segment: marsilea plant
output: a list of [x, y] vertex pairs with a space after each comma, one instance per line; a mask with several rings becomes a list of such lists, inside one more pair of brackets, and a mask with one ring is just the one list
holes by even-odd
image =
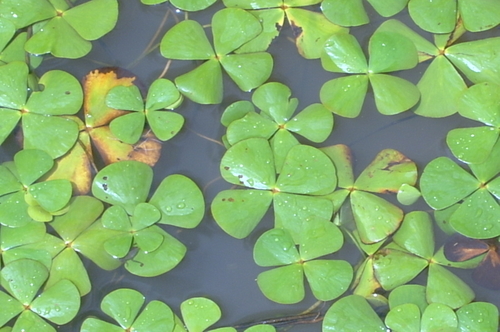
[[[119, 68], [96, 68], [82, 78], [57, 69], [44, 70], [47, 57], [75, 59], [88, 55], [94, 42], [114, 29], [124, 3], [113, 0], [0, 0], [0, 143], [10, 151], [0, 169], [0, 331], [51, 332], [83, 316], [77, 328], [86, 332], [117, 331], [178, 332], [227, 331], [271, 332], [282, 326], [323, 320], [321, 331], [470, 332], [497, 332], [499, 317], [496, 305], [475, 300], [474, 285], [469, 285], [448, 268], [473, 269], [473, 280], [487, 288], [499, 290], [500, 184], [500, 39], [497, 26], [500, 22], [500, 2], [493, 0], [322, 0], [140, 0], [140, 6], [155, 5], [157, 11], [184, 13], [184, 17], [168, 29], [148, 52], [155, 52], [183, 68], [175, 77], [158, 67], [159, 78], [146, 83]], [[124, 264], [125, 270], [142, 278], [160, 276], [176, 267], [190, 251], [172, 232], [173, 227], [193, 229], [210, 215], [229, 237], [254, 237], [253, 258], [264, 270], [254, 277], [264, 297], [283, 305], [301, 302], [308, 292], [324, 305], [319, 312], [237, 326], [213, 327], [222, 316], [219, 305], [204, 296], [186, 299], [177, 311], [164, 302], [147, 298], [139, 292], [119, 284], [106, 295], [94, 287], [87, 269], [89, 260], [107, 272]], [[440, 118], [455, 114], [476, 122], [442, 133], [451, 153], [430, 161], [421, 171], [404, 153], [389, 148], [373, 152], [374, 160], [359, 174], [354, 174], [352, 149], [341, 142], [330, 143], [335, 116], [355, 118], [363, 111], [367, 94], [373, 97], [377, 109], [383, 116], [413, 111], [417, 116]], [[182, 174], [170, 174], [153, 187], [153, 167], [160, 158], [162, 142], [173, 140], [188, 121], [177, 111], [196, 104], [221, 104], [220, 120], [225, 151], [220, 157], [220, 174], [229, 185], [207, 203], [197, 183]], [[317, 61], [331, 77], [316, 93], [318, 102], [302, 107], [289, 86], [274, 80], [274, 41], [286, 33], [292, 36], [303, 61]], [[101, 304], [90, 313], [81, 310], [81, 298], [91, 295]], [[347, 241], [359, 249], [359, 263], [342, 256]], [[242, 91], [242, 101], [226, 94], [226, 86], [234, 84]], [[194, 11], [208, 12], [208, 26], [188, 16]], [[367, 38], [359, 38], [357, 28], [376, 21]], [[435, 224], [448, 238], [443, 245], [435, 240]], [[411, 209], [421, 195], [429, 210]], [[405, 72], [422, 73], [415, 83], [408, 79]], [[477, 32], [491, 29], [493, 37], [483, 39]], [[188, 154], [197, 147], [184, 146]]]

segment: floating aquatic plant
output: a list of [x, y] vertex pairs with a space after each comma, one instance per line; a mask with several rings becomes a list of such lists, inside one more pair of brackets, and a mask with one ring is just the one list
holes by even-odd
[[379, 112], [386, 115], [398, 114], [414, 106], [419, 101], [420, 93], [413, 83], [398, 77], [385, 74], [390, 72], [414, 68], [418, 62], [417, 51], [411, 40], [399, 34], [390, 32], [376, 31], [370, 38], [368, 49], [370, 57], [368, 63], [359, 43], [353, 35], [345, 33], [338, 33], [333, 35], [326, 41], [321, 58], [324, 69], [331, 72], [353, 74], [328, 81], [321, 87], [320, 98], [323, 104], [331, 111], [342, 116], [352, 118], [357, 117], [361, 111], [369, 83], [372, 87], [376, 106]]
[[37, 261], [28, 259], [19, 259], [10, 263], [3, 268], [0, 273], [1, 277], [0, 281], [2, 286], [10, 294], [0, 291], [0, 304], [2, 308], [0, 315], [0, 326], [2, 326], [13, 318], [19, 315], [14, 324], [13, 331], [31, 330], [32, 326], [36, 326], [39, 331], [55, 332], [57, 330], [47, 323], [43, 318], [48, 320], [57, 324], [65, 324], [75, 317], [80, 307], [80, 295], [75, 285], [67, 280], [62, 280], [37, 295], [38, 292], [49, 276], [49, 271], [44, 265]]
[[275, 165], [275, 158], [269, 142], [262, 138], [250, 138], [237, 143], [227, 150], [221, 161], [220, 170], [224, 179], [230, 183], [246, 187], [249, 189], [231, 189], [220, 192], [214, 199], [211, 207], [214, 218], [224, 231], [237, 238], [244, 238], [253, 230], [264, 215], [273, 201], [274, 205], [275, 221], [276, 226], [287, 228], [295, 239], [299, 236], [304, 219], [314, 216], [329, 220], [333, 212], [333, 206], [328, 200], [320, 197], [333, 191], [336, 186], [335, 168], [327, 156], [316, 148], [304, 145], [297, 145], [291, 148], [285, 158], [281, 170], [277, 169]]
[[8, 162], [0, 165], [0, 182], [2, 186], [0, 193], [3, 201], [0, 205], [0, 223], [7, 226], [14, 227], [22, 226], [34, 220], [42, 222], [51, 221], [54, 215], [65, 213], [64, 209], [70, 200], [72, 193], [71, 183], [64, 179], [44, 181], [40, 181], [40, 178], [53, 168], [54, 162], [52, 158], [44, 151], [32, 149], [26, 149], [18, 152], [14, 157], [14, 162]]
[[[342, 0], [323, 0], [321, 6], [323, 14], [331, 21], [342, 26], [357, 26], [369, 23], [369, 18], [364, 8], [363, 1], [361, 0], [346, 1]], [[382, 16], [387, 17], [395, 15], [406, 7], [408, 0], [367, 0], [374, 9]]]
[[0, 114], [2, 118], [2, 124], [0, 128], [0, 142], [4, 142], [7, 137], [13, 130], [20, 120], [23, 130], [24, 148], [44, 150], [54, 158], [62, 156], [75, 144], [78, 134], [78, 128], [77, 123], [63, 116], [77, 114], [82, 104], [83, 96], [82, 89], [78, 81], [68, 73], [57, 70], [46, 72], [37, 83], [44, 86], [43, 91], [35, 91], [28, 95], [28, 75], [29, 69], [25, 62], [12, 62], [6, 65], [0, 66]]
[[320, 13], [300, 8], [303, 7], [318, 4], [322, 0], [260, 0], [256, 1], [250, 0], [223, 0], [223, 3], [228, 7], [244, 8], [257, 17], [262, 24], [263, 30], [257, 37], [241, 47], [237, 52], [252, 52], [265, 51], [268, 47], [274, 38], [278, 36], [286, 18], [289, 24], [293, 29], [296, 45], [299, 53], [306, 59], [315, 59], [320, 57], [323, 44], [328, 37], [338, 32], [348, 32], [348, 30], [330, 22], [325, 16]]
[[164, 110], [167, 109], [173, 109], [179, 106], [182, 102], [182, 96], [171, 81], [164, 79], [158, 79], [153, 82], [148, 91], [145, 105], [139, 90], [136, 85], [125, 86], [119, 85], [110, 90], [106, 97], [106, 105], [114, 109], [132, 111], [131, 113], [117, 117], [110, 122], [110, 130], [117, 138], [126, 143], [131, 144], [137, 143], [143, 132], [146, 119], [155, 136], [163, 141], [170, 139], [178, 133], [184, 123], [184, 119], [180, 114]]
[[246, 101], [235, 102], [228, 107], [222, 116], [222, 121], [227, 127], [225, 138], [230, 145], [251, 137], [261, 137], [269, 140], [274, 152], [276, 168], [280, 169], [289, 150], [300, 142], [290, 133], [295, 133], [317, 143], [326, 140], [333, 128], [333, 116], [322, 104], [311, 104], [293, 117], [299, 100], [295, 98], [290, 99], [291, 93], [290, 89], [283, 84], [274, 82], [264, 84], [255, 90], [252, 96], [252, 103], [260, 109], [262, 113], [256, 113], [253, 105]]
[[79, 58], [90, 52], [92, 46], [90, 41], [98, 39], [113, 29], [118, 17], [118, 2], [114, 0], [93, 0], [72, 8], [67, 1], [44, 0], [7, 0], [0, 2], [0, 17], [11, 21], [17, 29], [33, 25], [33, 34], [26, 43], [24, 48], [27, 52], [39, 55], [49, 53], [57, 57], [74, 58]]
[[498, 144], [491, 159], [481, 164], [470, 165], [473, 175], [469, 173], [447, 157], [439, 157], [430, 162], [424, 170], [420, 180], [420, 185], [423, 197], [429, 206], [436, 210], [442, 210], [448, 208], [458, 203], [458, 208], [449, 216], [449, 221], [454, 230], [468, 237], [479, 239], [485, 239], [500, 236], [500, 231], [498, 223], [498, 216], [500, 212], [500, 207], [498, 201], [498, 186], [499, 182], [498, 155], [500, 144]]
[[346, 146], [341, 144], [320, 149], [329, 156], [336, 166], [339, 190], [327, 196], [332, 202], [337, 212], [349, 195], [352, 215], [361, 240], [365, 243], [372, 243], [384, 240], [398, 228], [403, 218], [403, 211], [395, 205], [374, 194], [377, 193], [397, 193], [403, 184], [414, 185], [417, 179], [417, 171], [415, 163], [396, 150], [388, 149], [382, 150], [354, 181], [352, 167], [352, 159], [350, 149]]
[[[500, 84], [499, 80], [500, 76], [498, 68], [500, 60], [496, 50], [499, 46], [500, 39], [496, 37], [453, 44], [465, 33], [463, 26], [460, 21], [450, 34], [434, 35], [434, 45], [399, 21], [395, 20], [389, 20], [381, 24], [378, 30], [398, 33], [412, 40], [418, 50], [420, 62], [433, 59], [431, 63], [424, 73], [417, 85], [421, 93], [421, 100], [414, 113], [428, 117], [443, 117], [456, 113], [459, 107], [459, 100], [467, 87], [460, 73], [461, 72], [470, 80], [475, 83], [490, 82], [495, 82]], [[485, 68], [478, 72], [477, 68]]]
[[279, 266], [261, 273], [256, 279], [259, 287], [266, 297], [279, 303], [297, 303], [305, 297], [304, 282], [304, 274], [315, 297], [322, 301], [328, 301], [336, 298], [346, 291], [351, 282], [353, 274], [352, 266], [348, 262], [341, 260], [315, 259], [337, 251], [342, 247], [343, 241], [342, 233], [334, 224], [326, 220], [313, 219], [306, 222], [303, 228], [302, 236], [299, 240], [300, 245], [298, 250], [290, 233], [285, 229], [272, 229], [262, 234], [256, 242], [254, 249], [254, 259], [259, 266]]
[[[170, 59], [187, 60], [204, 60], [205, 62], [193, 70], [176, 78], [175, 83], [180, 92], [195, 102], [203, 104], [216, 104], [221, 102], [223, 96], [222, 67], [242, 91], [250, 91], [265, 82], [271, 74], [273, 63], [271, 54], [264, 52], [233, 53], [241, 46], [255, 37], [262, 31], [262, 27], [258, 19], [244, 10], [236, 8], [228, 8], [219, 11], [212, 17], [213, 49], [202, 27], [198, 22], [191, 20], [186, 20], [177, 24], [165, 34], [161, 42], [160, 48], [162, 55]], [[231, 29], [226, 28], [231, 25]]]

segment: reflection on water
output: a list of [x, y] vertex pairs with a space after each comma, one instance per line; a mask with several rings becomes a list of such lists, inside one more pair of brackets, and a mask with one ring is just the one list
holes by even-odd
[[[178, 110], [186, 119], [185, 127], [177, 136], [163, 144], [161, 159], [155, 167], [155, 180], [153, 191], [165, 176], [174, 173], [181, 173], [193, 179], [204, 191], [207, 201], [207, 214], [200, 226], [192, 230], [180, 230], [169, 226], [167, 230], [187, 246], [189, 252], [178, 267], [164, 275], [147, 279], [131, 275], [122, 268], [106, 273], [87, 261], [93, 285], [93, 291], [83, 299], [81, 313], [71, 325], [61, 327], [59, 331], [77, 331], [82, 321], [89, 315], [97, 315], [105, 319], [98, 309], [102, 296], [117, 288], [130, 287], [142, 292], [149, 300], [162, 300], [176, 310], [181, 302], [190, 297], [203, 296], [211, 298], [222, 307], [223, 317], [218, 325], [231, 325], [251, 319], [261, 319], [275, 315], [288, 316], [302, 312], [316, 301], [311, 294], [300, 304], [285, 306], [271, 303], [259, 291], [255, 279], [263, 269], [254, 264], [252, 254], [253, 245], [258, 236], [272, 225], [270, 212], [248, 239], [236, 240], [225, 234], [215, 223], [208, 210], [211, 200], [219, 190], [230, 188], [219, 176], [219, 162], [225, 150], [222, 146], [203, 137], [219, 140], [225, 130], [218, 122], [223, 109], [234, 101], [250, 98], [251, 94], [242, 92], [229, 80], [225, 80], [225, 99], [221, 105], [203, 106], [186, 100]], [[452, 116], [445, 119], [430, 119], [417, 116], [410, 112], [392, 116], [383, 116], [376, 111], [371, 93], [368, 93], [361, 115], [355, 119], [336, 118], [333, 134], [322, 146], [340, 143], [349, 145], [353, 152], [355, 172], [359, 174], [380, 150], [390, 148], [398, 150], [416, 162], [420, 170], [431, 160], [442, 155], [449, 155], [444, 141], [446, 133], [451, 129], [460, 126], [471, 126], [470, 122], [458, 116]], [[183, 19], [184, 13], [165, 12], [172, 9], [168, 3], [156, 6], [144, 6], [137, 0], [120, 0], [120, 20], [116, 28], [102, 39], [93, 43], [93, 51], [81, 60], [48, 59], [39, 70], [39, 74], [55, 68], [66, 70], [80, 79], [91, 70], [104, 66], [122, 67], [134, 72], [146, 87], [161, 74], [168, 62], [157, 49], [144, 53], [147, 47], [157, 45], [164, 33], [179, 20]], [[305, 60], [299, 56], [292, 41], [290, 28], [285, 25], [279, 38], [274, 41], [269, 50], [276, 63], [271, 79], [288, 85], [299, 100], [299, 110], [310, 104], [319, 102], [319, 91], [323, 83], [337, 75], [323, 70], [319, 60]], [[452, 271], [474, 287], [479, 300], [500, 304], [499, 292], [486, 291], [473, 285], [469, 271]], [[350, 30], [365, 47], [372, 32], [384, 20], [371, 13], [372, 25]], [[165, 78], [172, 79], [197, 65], [188, 61], [173, 61]], [[334, 257], [356, 262], [359, 256], [354, 246], [348, 244]], [[0, 147], [0, 161], [9, 160], [15, 152], [15, 143], [12, 139], [8, 145]], [[212, 13], [221, 8], [220, 3], [206, 13], [192, 13], [189, 18], [200, 20], [203, 24], [209, 23]], [[404, 78], [416, 83], [428, 64], [421, 64], [415, 70], [405, 71]], [[320, 323], [294, 327], [289, 331], [320, 331]], [[413, 209], [428, 209], [421, 200]], [[406, 12], [397, 17], [407, 23]], [[152, 41], [157, 32], [158, 39]]]

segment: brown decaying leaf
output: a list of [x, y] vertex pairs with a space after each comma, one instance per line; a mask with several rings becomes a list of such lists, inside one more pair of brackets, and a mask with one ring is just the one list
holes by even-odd
[[133, 145], [128, 144], [121, 141], [113, 135], [109, 128], [109, 123], [115, 118], [128, 112], [110, 108], [105, 103], [105, 98], [107, 94], [113, 87], [121, 85], [126, 86], [131, 86], [137, 78], [130, 73], [122, 69], [116, 68], [102, 68], [90, 72], [85, 78], [83, 82], [85, 94], [84, 103], [84, 110], [86, 131], [90, 136], [95, 146], [102, 157], [105, 164], [108, 164], [124, 160], [135, 160], [154, 166], [160, 157], [161, 149], [161, 142], [149, 131], [145, 132], [139, 141]]

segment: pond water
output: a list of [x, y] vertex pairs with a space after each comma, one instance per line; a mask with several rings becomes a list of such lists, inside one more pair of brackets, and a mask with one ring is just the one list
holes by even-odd
[[[122, 268], [109, 272], [103, 271], [91, 263], [87, 262], [93, 286], [92, 292], [83, 298], [82, 308], [77, 318], [70, 324], [60, 327], [59, 331], [77, 331], [82, 321], [90, 314], [107, 319], [98, 309], [103, 296], [115, 288], [130, 287], [143, 293], [148, 300], [162, 300], [176, 310], [181, 302], [190, 297], [203, 296], [211, 298], [221, 306], [223, 317], [217, 326], [232, 325], [250, 320], [292, 315], [302, 312], [314, 303], [315, 299], [309, 293], [304, 301], [296, 305], [278, 305], [266, 299], [258, 288], [254, 278], [263, 270], [253, 262], [252, 253], [253, 245], [260, 234], [272, 225], [270, 214], [249, 237], [243, 240], [234, 239], [222, 231], [210, 215], [210, 202], [219, 191], [231, 187], [220, 178], [219, 163], [225, 149], [207, 138], [220, 141], [225, 129], [220, 123], [220, 117], [225, 107], [234, 101], [250, 98], [251, 94], [242, 92], [230, 81], [225, 79], [225, 96], [222, 105], [198, 105], [186, 99], [178, 110], [187, 120], [180, 134], [163, 144], [161, 159], [154, 169], [154, 189], [163, 178], [174, 173], [184, 174], [192, 179], [203, 189], [207, 204], [207, 213], [201, 224], [193, 230], [182, 230], [172, 227], [167, 230], [187, 246], [188, 252], [183, 261], [172, 271], [154, 278], [140, 278], [132, 275]], [[335, 126], [331, 136], [322, 146], [343, 143], [350, 147], [354, 156], [354, 167], [357, 174], [366, 167], [379, 151], [386, 148], [396, 149], [417, 163], [420, 171], [431, 160], [441, 155], [451, 156], [445, 144], [446, 133], [452, 128], [471, 126], [472, 122], [458, 116], [453, 116], [442, 119], [431, 119], [414, 115], [411, 111], [393, 116], [382, 116], [375, 108], [372, 94], [368, 93], [361, 115], [354, 120], [335, 116]], [[156, 49], [137, 61], [164, 19], [166, 12], [170, 12], [159, 34], [159, 39], [173, 25], [184, 17], [184, 13], [175, 11], [171, 5], [144, 6], [137, 0], [120, 0], [120, 20], [112, 32], [95, 42], [91, 53], [81, 60], [48, 59], [38, 70], [39, 74], [52, 69], [63, 69], [81, 79], [91, 70], [105, 66], [114, 66], [129, 69], [146, 87], [159, 76], [167, 62]], [[274, 58], [275, 66], [270, 80], [286, 84], [291, 88], [293, 96], [299, 99], [299, 110], [310, 104], [319, 102], [319, 91], [323, 83], [335, 77], [333, 73], [323, 71], [319, 60], [305, 60], [297, 52], [294, 44], [288, 39], [293, 36], [287, 24], [268, 50]], [[475, 289], [478, 300], [491, 302], [500, 307], [500, 291], [494, 292], [472, 284], [469, 271], [453, 271]], [[384, 19], [371, 12], [371, 25], [351, 29], [362, 45], [367, 45], [368, 37]], [[186, 61], [174, 61], [167, 73], [166, 78], [172, 79], [197, 65]], [[355, 247], [348, 243], [335, 257], [356, 263], [360, 256]], [[217, 3], [209, 10], [199, 13], [190, 13], [189, 17], [206, 25], [215, 11], [223, 7]], [[416, 83], [428, 64], [421, 64], [415, 69], [396, 74]], [[16, 145], [13, 139], [9, 144], [0, 148], [1, 161], [11, 159]], [[290, 331], [321, 331], [320, 322], [313, 325], [294, 326]], [[405, 11], [395, 17], [412, 27]], [[411, 210], [428, 209], [421, 199]], [[500, 35], [500, 30], [496, 28], [480, 37]], [[438, 241], [443, 241], [443, 236], [438, 236]], [[474, 38], [467, 35], [463, 38]]]

